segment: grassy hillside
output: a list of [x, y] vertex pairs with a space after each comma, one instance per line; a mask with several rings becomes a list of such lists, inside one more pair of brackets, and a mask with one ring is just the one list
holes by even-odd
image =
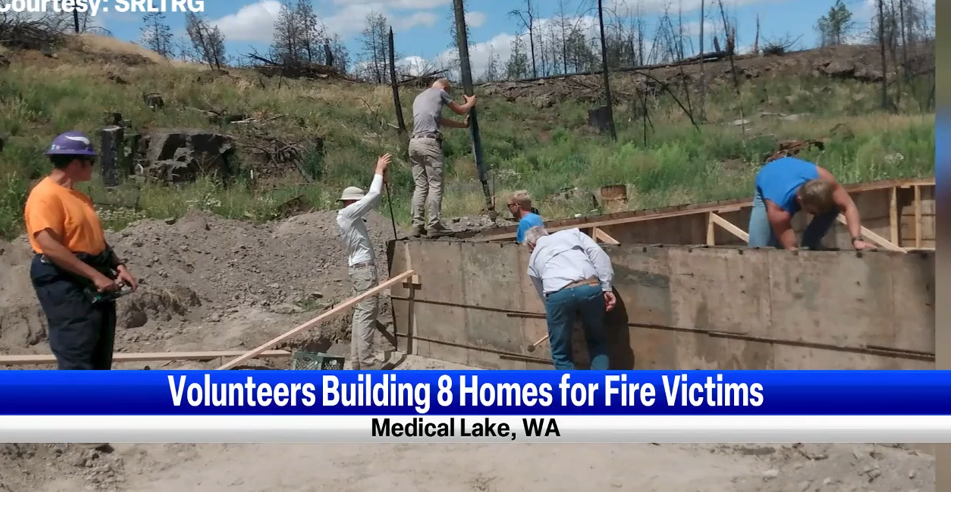
[[[212, 129], [239, 137], [238, 175], [259, 175], [255, 182], [243, 177], [227, 186], [206, 180], [180, 186], [140, 185], [137, 214], [112, 215], [107, 222], [116, 229], [137, 216], [176, 217], [190, 207], [204, 208], [232, 218], [270, 219], [278, 205], [302, 193], [317, 208], [332, 208], [340, 190], [348, 185], [366, 186], [377, 155], [390, 150], [399, 156], [391, 181], [395, 219], [407, 224], [412, 185], [405, 147], [395, 133], [392, 95], [389, 87], [345, 82], [268, 79], [248, 70], [231, 70], [228, 76], [217, 76], [196, 66], [171, 64], [132, 54], [120, 45], [94, 45], [89, 38], [82, 49], [76, 44], [52, 59], [35, 53], [6, 53], [12, 64], [0, 74], [0, 134], [9, 137], [0, 159], [0, 233], [7, 238], [20, 232], [22, 207], [30, 181], [50, 170], [42, 154], [54, 134], [76, 128], [93, 135], [104, 123], [105, 112], [120, 112], [138, 130], [165, 127]], [[880, 112], [880, 84], [804, 75], [746, 79], [739, 100], [733, 87], [721, 84], [709, 92], [706, 123], [696, 130], [669, 96], [660, 96], [649, 108], [651, 123], [645, 139], [644, 124], [632, 101], [624, 101], [615, 108], [619, 139], [616, 143], [586, 126], [587, 105], [569, 99], [541, 109], [527, 101], [510, 102], [499, 96], [480, 96], [479, 114], [486, 162], [494, 179], [501, 213], [504, 193], [517, 189], [529, 189], [545, 217], [561, 217], [590, 212], [589, 199], [565, 198], [561, 191], [570, 187], [595, 193], [603, 185], [628, 184], [632, 209], [748, 196], [762, 156], [783, 139], [827, 138], [826, 151], [803, 153], [847, 182], [933, 175], [934, 115], [921, 112], [915, 97], [926, 97], [927, 87], [904, 91], [900, 115]], [[448, 159], [444, 216], [478, 215], [484, 204], [466, 130], [450, 130], [444, 145]], [[266, 135], [308, 147], [315, 136], [324, 139], [324, 156], [308, 152], [300, 165], [317, 180], [308, 184], [297, 170], [270, 172], [248, 148]], [[283, 116], [258, 124], [213, 126], [202, 110], [220, 109], [261, 119]], [[143, 93], [161, 93], [167, 106], [155, 113], [144, 104]], [[410, 104], [418, 89], [402, 90], [405, 117], [410, 126]], [[86, 188], [98, 200], [106, 194], [97, 181]], [[806, 114], [795, 121], [759, 114]], [[748, 123], [743, 126], [733, 124], [742, 111]]]

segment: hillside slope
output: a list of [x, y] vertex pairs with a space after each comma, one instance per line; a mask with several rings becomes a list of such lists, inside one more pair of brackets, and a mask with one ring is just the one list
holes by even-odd
[[[603, 185], [628, 184], [631, 207], [638, 208], [739, 197], [750, 193], [751, 179], [765, 154], [781, 140], [827, 138], [826, 151], [804, 154], [848, 182], [932, 175], [933, 167], [932, 69], [902, 88], [891, 82], [891, 97], [901, 113], [887, 114], [880, 107], [880, 84], [874, 82], [874, 48], [847, 47], [737, 60], [734, 75], [728, 62], [705, 63], [708, 84], [704, 122], [699, 109], [699, 65], [615, 74], [613, 81], [619, 142], [614, 143], [587, 125], [587, 110], [599, 103], [599, 77], [587, 76], [478, 86], [485, 161], [497, 193], [528, 188], [545, 216], [558, 217], [591, 212], [591, 198]], [[0, 77], [0, 134], [8, 138], [0, 162], [0, 176], [5, 192], [0, 200], [0, 231], [7, 238], [19, 232], [19, 213], [30, 182], [49, 170], [41, 152], [53, 135], [72, 128], [95, 134], [115, 113], [130, 123], [128, 130], [149, 135], [157, 129], [200, 130], [234, 137], [233, 178], [226, 183], [203, 179], [178, 186], [144, 183], [136, 188], [138, 212], [120, 211], [108, 219], [116, 228], [139, 216], [162, 218], [181, 215], [190, 206], [233, 218], [267, 219], [280, 215], [280, 205], [298, 198], [302, 208], [330, 208], [340, 188], [350, 184], [364, 186], [377, 155], [390, 150], [398, 155], [391, 180], [394, 217], [407, 222], [412, 185], [403, 141], [396, 135], [392, 95], [388, 86], [350, 82], [334, 76], [323, 80], [269, 78], [247, 68], [214, 72], [193, 64], [173, 64], [137, 46], [97, 36], [85, 36], [48, 57], [38, 52], [4, 52], [10, 63]], [[445, 213], [449, 216], [477, 215], [485, 206], [466, 130], [451, 130], [443, 144], [448, 160]], [[416, 88], [403, 88], [402, 100], [407, 118]], [[145, 94], [159, 94], [165, 105], [157, 110], [146, 105]], [[89, 190], [99, 201], [112, 202], [96, 181]], [[690, 109], [700, 126], [694, 127], [683, 110]], [[737, 93], [733, 84], [736, 73], [741, 83]]]

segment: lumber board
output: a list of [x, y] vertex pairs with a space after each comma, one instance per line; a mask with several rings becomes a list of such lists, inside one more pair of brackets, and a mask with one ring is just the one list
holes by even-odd
[[726, 220], [714, 212], [710, 213], [712, 222], [718, 225], [747, 243], [749, 239], [748, 234], [740, 228]]
[[619, 241], [607, 234], [601, 229], [595, 227], [593, 230], [596, 239], [605, 243], [615, 245], [620, 245]]
[[[243, 355], [246, 351], [200, 351], [198, 352], [167, 352], [145, 353], [117, 353], [113, 355], [113, 362], [144, 362], [167, 361], [202, 361], [226, 357]], [[16, 366], [21, 365], [45, 365], [56, 364], [56, 358], [52, 355], [9, 355], [0, 357], [0, 365]], [[269, 350], [260, 353], [257, 357], [266, 358], [290, 357], [291, 352], [283, 350]]]
[[[861, 225], [861, 234], [875, 243], [879, 246], [894, 251], [901, 252], [905, 252], [906, 250], [894, 244], [888, 240], [878, 235]], [[844, 215], [840, 214], [838, 217], [838, 221], [844, 225], [847, 225], [847, 221]]]
[[290, 337], [310, 329], [329, 319], [333, 318], [362, 301], [378, 294], [396, 284], [411, 278], [416, 272], [412, 270], [408, 270], [395, 276], [359, 295], [341, 302], [337, 306], [297, 327], [240, 356], [221, 366], [216, 370], [226, 370], [236, 366], [249, 359], [253, 358]]

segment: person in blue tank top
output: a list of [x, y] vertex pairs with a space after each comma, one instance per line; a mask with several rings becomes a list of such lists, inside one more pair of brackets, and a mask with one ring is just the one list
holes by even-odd
[[513, 218], [518, 220], [517, 239], [517, 243], [522, 244], [525, 242], [525, 232], [531, 228], [537, 226], [544, 226], [543, 220], [539, 215], [535, 213], [531, 205], [531, 199], [528, 192], [521, 190], [512, 194], [507, 201], [507, 206]]
[[823, 238], [840, 213], [844, 214], [851, 235], [854, 248], [858, 250], [876, 248], [862, 237], [859, 213], [852, 199], [831, 173], [811, 162], [789, 156], [770, 160], [755, 176], [755, 195], [748, 233], [750, 247], [773, 247], [796, 250], [800, 247], [791, 224], [792, 219], [801, 209], [814, 217], [804, 231], [801, 245], [810, 249], [819, 249]]

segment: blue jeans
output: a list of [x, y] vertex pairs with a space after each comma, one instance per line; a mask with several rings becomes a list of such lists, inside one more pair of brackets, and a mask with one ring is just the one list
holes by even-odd
[[[756, 189], [748, 232], [749, 238], [748, 247], [771, 247], [780, 248], [781, 246], [775, 236], [768, 219], [765, 202], [760, 191]], [[815, 215], [803, 233], [801, 246], [813, 249], [820, 249], [822, 240], [840, 213], [839, 208], [827, 213]]]
[[572, 338], [574, 319], [578, 314], [582, 323], [589, 353], [591, 370], [608, 370], [608, 363], [605, 323], [606, 304], [600, 283], [583, 285], [554, 292], [546, 297], [546, 311], [548, 332], [553, 364], [557, 370], [575, 370], [573, 361]]

